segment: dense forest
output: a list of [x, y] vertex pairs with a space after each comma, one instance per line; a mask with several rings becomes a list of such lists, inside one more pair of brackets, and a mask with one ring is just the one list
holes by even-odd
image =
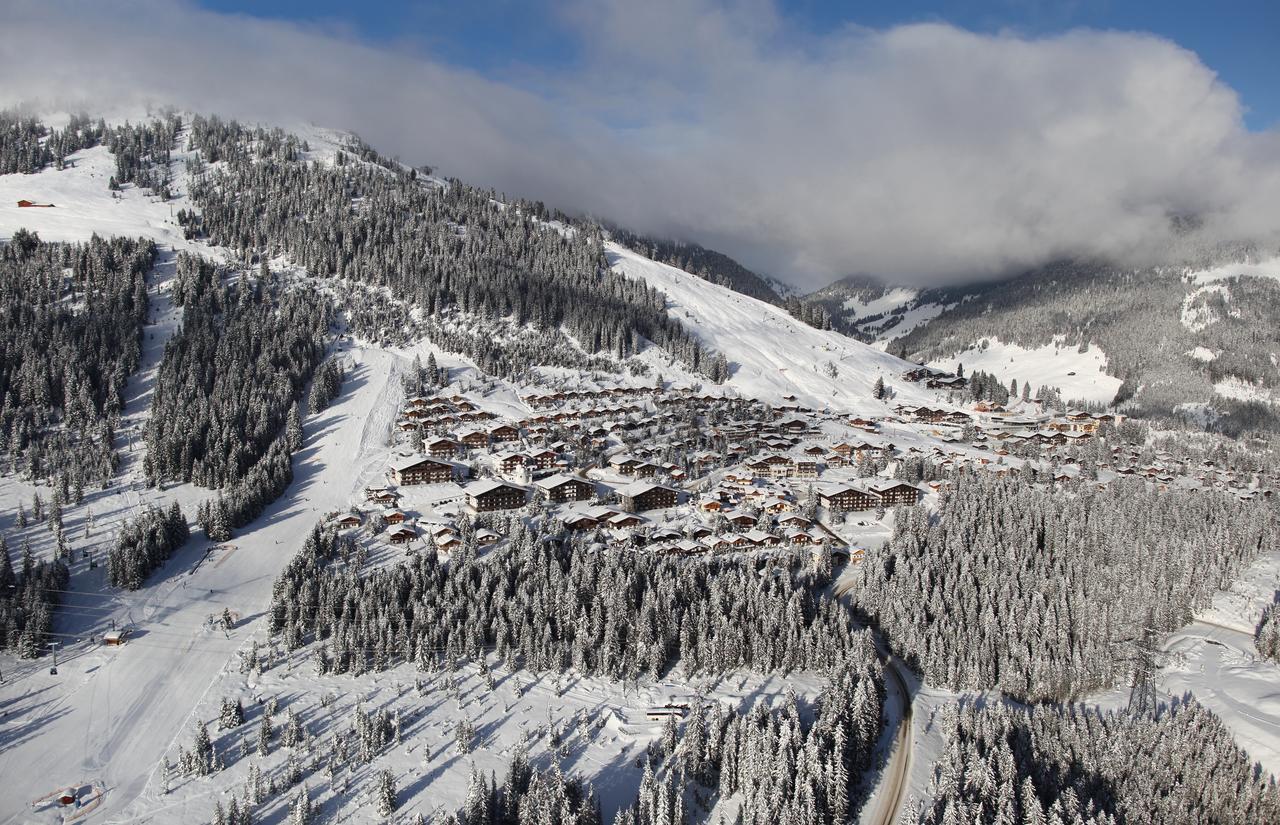
[[[741, 667], [764, 674], [816, 669], [831, 678], [815, 707], [802, 714], [794, 694], [779, 713], [761, 704], [740, 714], [717, 702], [696, 705], [680, 727], [672, 719], [646, 773], [637, 805], [620, 812], [617, 822], [629, 825], [675, 825], [686, 820], [675, 812], [685, 789], [696, 786], [740, 800], [743, 823], [767, 823], [787, 814], [803, 821], [842, 821], [861, 805], [861, 780], [880, 732], [884, 691], [881, 665], [869, 632], [852, 629], [844, 608], [816, 588], [819, 582], [781, 565], [762, 575], [746, 560], [684, 563], [636, 553], [592, 550], [513, 522], [509, 545], [478, 558], [470, 541], [444, 565], [432, 553], [354, 576], [360, 553], [349, 539], [317, 529], [274, 587], [270, 627], [291, 650], [313, 643], [317, 671], [357, 674], [412, 660], [429, 671], [486, 655], [536, 672], [569, 670], [629, 680], [658, 678], [675, 666], [685, 673], [721, 673]], [[459, 817], [468, 824], [479, 806], [506, 822], [527, 822], [546, 793], [586, 801], [578, 781], [539, 774], [526, 766], [516, 768], [502, 789], [490, 786]]]
[[69, 571], [60, 559], [39, 562], [34, 558], [29, 543], [24, 540], [21, 549], [19, 566], [15, 571], [4, 536], [0, 536], [0, 649], [15, 651], [21, 658], [35, 658], [45, 652], [47, 635], [52, 629], [52, 613], [62, 599], [62, 593], [68, 589]]
[[281, 575], [272, 591], [271, 628], [291, 650], [319, 641], [315, 654], [322, 671], [357, 674], [409, 661], [434, 669], [438, 660], [473, 659], [490, 647], [511, 667], [539, 672], [569, 669], [618, 679], [657, 678], [677, 662], [685, 673], [718, 673], [741, 666], [765, 673], [829, 669], [865, 635], [851, 628], [845, 609], [784, 566], [763, 577], [748, 563], [725, 560], [693, 565], [632, 552], [597, 552], [579, 546], [579, 539], [561, 538], [514, 520], [509, 539], [502, 548], [477, 558], [473, 552], [457, 551], [446, 566], [432, 552], [356, 577], [345, 571], [357, 552], [350, 539], [317, 532]]
[[50, 129], [37, 118], [23, 115], [13, 111], [2, 111], [0, 115], [0, 174], [33, 174], [52, 164], [59, 169], [63, 168], [66, 158], [76, 151], [98, 145], [108, 130], [102, 119], [94, 122], [84, 115], [73, 115], [64, 129]]
[[90, 482], [105, 483], [115, 471], [114, 433], [123, 410], [125, 385], [139, 362], [141, 329], [148, 309], [145, 276], [157, 256], [153, 242], [115, 238], [108, 241], [95, 237], [86, 244], [42, 243], [35, 234], [20, 229], [0, 249], [0, 453], [6, 458], [8, 472], [21, 472], [31, 479], [51, 479], [57, 475], [68, 475], [76, 492]]
[[108, 583], [131, 590], [139, 589], [149, 574], [162, 565], [189, 538], [189, 524], [175, 501], [167, 511], [153, 505], [126, 523], [118, 533], [115, 544], [108, 554], [107, 569]]
[[923, 508], [900, 509], [894, 534], [882, 549], [870, 551], [857, 570], [856, 605], [884, 631], [892, 647], [934, 684], [959, 689], [999, 689], [1012, 696], [1034, 700], [1068, 699], [1125, 681], [1151, 644], [1151, 634], [1169, 632], [1189, 622], [1194, 611], [1208, 605], [1215, 590], [1225, 588], [1243, 567], [1280, 540], [1280, 522], [1273, 504], [1216, 492], [1156, 491], [1142, 481], [1114, 481], [1102, 490], [1086, 482], [1055, 492], [1021, 481], [965, 474], [942, 500], [936, 517]]
[[1280, 661], [1280, 600], [1264, 608], [1255, 633], [1255, 642], [1258, 652], [1263, 656], [1271, 660]]
[[[190, 168], [196, 178], [190, 195], [201, 213], [183, 211], [179, 217], [190, 234], [236, 251], [244, 257], [285, 255], [314, 277], [347, 279], [389, 289], [392, 295], [411, 302], [426, 316], [443, 316], [454, 310], [486, 320], [511, 319], [516, 325], [554, 332], [564, 329], [587, 353], [607, 353], [624, 360], [653, 341], [691, 369], [719, 379], [724, 374], [723, 358], [704, 351], [693, 336], [666, 313], [664, 296], [650, 287], [612, 272], [605, 263], [602, 230], [587, 222], [561, 228], [545, 220], [545, 206], [521, 201], [502, 203], [495, 192], [473, 188], [458, 181], [437, 182], [383, 158], [358, 141], [337, 154], [333, 166], [307, 160], [308, 148], [291, 136], [198, 117], [191, 124], [191, 142], [204, 160]], [[556, 355], [554, 350], [543, 354], [543, 363]], [[215, 170], [203, 164], [223, 160]]]
[[1105, 713], [1078, 707], [1039, 706], [1024, 710], [997, 704], [948, 708], [943, 722], [947, 746], [934, 770], [935, 798], [919, 819], [922, 825], [982, 824], [1073, 825], [1169, 825], [1173, 823], [1213, 823], [1241, 825], [1280, 821], [1280, 795], [1273, 779], [1261, 776], [1219, 719], [1193, 701], [1148, 714]]
[[246, 478], [283, 432], [290, 409], [302, 395], [307, 381], [323, 357], [331, 314], [328, 301], [306, 286], [287, 286], [264, 266], [256, 277], [241, 272], [230, 284], [224, 284], [225, 273], [201, 258], [180, 255], [172, 298], [184, 311], [182, 329], [167, 344], [158, 373], [146, 433], [146, 471], [153, 482], [186, 481], [216, 489], [229, 488]]

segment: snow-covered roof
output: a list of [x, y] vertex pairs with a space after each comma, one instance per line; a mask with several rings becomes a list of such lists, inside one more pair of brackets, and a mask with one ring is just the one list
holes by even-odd
[[447, 462], [443, 462], [433, 458], [420, 456], [404, 458], [392, 463], [391, 468], [398, 473], [421, 465], [427, 464], [445, 467], [452, 467]]
[[488, 479], [475, 482], [467, 486], [466, 491], [469, 495], [476, 496], [483, 495], [498, 489], [505, 488], [510, 488], [522, 491], [527, 491], [527, 487], [497, 479]]
[[550, 490], [569, 482], [577, 482], [591, 484], [592, 482], [576, 474], [568, 474], [559, 473], [540, 479], [534, 482], [535, 486], [546, 490]]
[[673, 492], [679, 492], [672, 488], [656, 483], [645, 481], [637, 481], [617, 489], [617, 492], [619, 496], [630, 498], [640, 495], [655, 489], [667, 490]]

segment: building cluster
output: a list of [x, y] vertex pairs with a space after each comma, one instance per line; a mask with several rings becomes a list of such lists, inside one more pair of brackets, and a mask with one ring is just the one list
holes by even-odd
[[[401, 450], [388, 466], [387, 487], [370, 490], [368, 513], [343, 516], [344, 527], [377, 522], [391, 545], [426, 540], [445, 553], [460, 540], [456, 529], [425, 531], [399, 507], [406, 493], [422, 512], [481, 514], [520, 510], [533, 504], [572, 531], [595, 531], [603, 542], [678, 554], [805, 547], [838, 549], [849, 544], [837, 530], [857, 538], [856, 514], [914, 505], [952, 483], [936, 473], [919, 484], [889, 477], [902, 462], [917, 459], [942, 470], [968, 468], [1003, 475], [1032, 471], [1054, 485], [1086, 481], [1103, 484], [1117, 476], [1140, 475], [1161, 484], [1173, 484], [1178, 472], [1119, 453], [1086, 480], [1073, 460], [1078, 445], [1118, 418], [1110, 414], [1072, 410], [1055, 415], [1032, 401], [1003, 406], [983, 401], [966, 408], [898, 405], [893, 414], [875, 418], [811, 410], [785, 397], [776, 405], [682, 388], [614, 387], [532, 392], [522, 397], [529, 413], [513, 418], [509, 404], [459, 393], [408, 399], [400, 414]], [[1271, 495], [1253, 482], [1220, 474], [1216, 468], [1203, 468], [1199, 479], [1207, 486], [1233, 486], [1243, 495]], [[964, 379], [923, 368], [907, 378], [950, 392]], [[886, 430], [907, 441], [901, 448], [886, 437]]]

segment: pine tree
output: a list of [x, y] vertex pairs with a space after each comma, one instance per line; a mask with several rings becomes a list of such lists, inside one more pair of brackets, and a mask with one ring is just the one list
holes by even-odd
[[287, 415], [285, 436], [289, 451], [295, 453], [302, 449], [304, 442], [304, 437], [302, 425], [297, 403], [295, 401], [290, 407]]
[[290, 825], [309, 825], [312, 818], [312, 811], [307, 788], [304, 783], [299, 789], [291, 809], [290, 816]]
[[192, 761], [192, 770], [195, 775], [200, 776], [208, 775], [213, 769], [213, 747], [205, 723], [201, 721], [197, 723], [191, 751]]
[[388, 770], [383, 769], [379, 774], [377, 787], [375, 795], [376, 801], [376, 810], [379, 816], [390, 817], [398, 806], [396, 786], [394, 775]]
[[272, 727], [271, 719], [269, 714], [264, 713], [259, 729], [257, 743], [257, 751], [259, 755], [264, 756], [268, 755], [271, 749]]
[[231, 730], [240, 726], [244, 721], [244, 714], [243, 707], [238, 700], [234, 700], [228, 697], [222, 700], [219, 721], [219, 730]]

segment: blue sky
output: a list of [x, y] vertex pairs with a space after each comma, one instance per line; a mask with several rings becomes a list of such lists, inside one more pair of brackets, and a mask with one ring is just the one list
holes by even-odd
[[[1191, 50], [1241, 96], [1248, 128], [1259, 131], [1280, 124], [1280, 1], [1273, 0], [1239, 0], [1218, 4], [1197, 0], [1066, 0], [999, 0], [995, 2], [904, 0], [889, 2], [834, 2], [830, 0], [781, 0], [778, 7], [789, 25], [802, 32], [821, 34], [849, 24], [880, 29], [906, 23], [945, 22], [982, 34], [1011, 29], [1028, 36], [1050, 35], [1079, 27], [1153, 33]], [[478, 0], [415, 2], [404, 0], [368, 0], [356, 3], [340, 0], [204, 0], [204, 8], [338, 28], [371, 43], [386, 43], [418, 50], [434, 58], [504, 80], [531, 67], [546, 70], [571, 69], [580, 60], [583, 44], [551, 3], [544, 0]]]

